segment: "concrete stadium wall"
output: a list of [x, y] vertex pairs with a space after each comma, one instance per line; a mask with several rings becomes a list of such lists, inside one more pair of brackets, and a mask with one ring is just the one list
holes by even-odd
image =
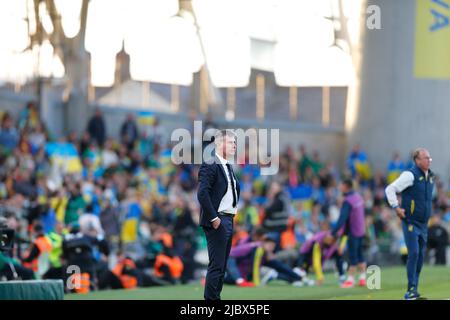
[[[62, 136], [64, 131], [65, 125], [64, 120], [63, 122], [64, 105], [62, 101], [62, 89], [59, 87], [52, 87], [48, 85], [44, 85], [42, 88], [42, 94], [41, 115], [49, 130], [55, 137]], [[0, 110], [9, 112], [13, 117], [17, 118], [22, 110], [26, 107], [27, 102], [32, 101], [38, 101], [36, 94], [30, 93], [28, 88], [26, 90], [16, 93], [6, 89], [0, 89]]]
[[26, 105], [28, 101], [34, 100], [34, 96], [30, 94], [20, 93], [22, 94], [17, 94], [13, 92], [6, 90], [0, 90], [0, 110], [4, 112], [8, 112], [15, 117], [17, 117]]
[[363, 28], [364, 39], [362, 44], [359, 94], [359, 102], [356, 107], [354, 127], [348, 129], [347, 151], [355, 142], [360, 142], [369, 155], [372, 164], [378, 169], [384, 169], [393, 152], [398, 150], [405, 158], [412, 149], [418, 146], [427, 147], [433, 158], [433, 167], [435, 172], [448, 180], [450, 176], [450, 80], [433, 80], [415, 79], [414, 71], [416, 1], [408, 0], [369, 0], [367, 5], [378, 5], [381, 9], [381, 30], [370, 30]]

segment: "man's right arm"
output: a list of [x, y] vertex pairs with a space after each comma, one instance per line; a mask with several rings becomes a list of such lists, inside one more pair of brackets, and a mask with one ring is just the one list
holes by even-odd
[[210, 222], [214, 221], [218, 218], [217, 213], [212, 204], [210, 196], [212, 190], [212, 186], [216, 177], [216, 165], [202, 164], [200, 168], [198, 176], [199, 176], [199, 186], [197, 196], [199, 202], [204, 213]]
[[340, 229], [345, 225], [350, 215], [352, 207], [351, 206], [349, 202], [345, 201], [344, 202], [342, 206], [338, 220], [336, 224], [332, 230], [332, 235], [335, 239], [337, 236], [337, 234]]
[[404, 171], [396, 180], [386, 187], [385, 191], [388, 202], [390, 206], [394, 209], [395, 209], [399, 207], [397, 196], [397, 194], [402, 192], [403, 191], [407, 188], [413, 185], [414, 181], [414, 176], [412, 172], [408, 171]]

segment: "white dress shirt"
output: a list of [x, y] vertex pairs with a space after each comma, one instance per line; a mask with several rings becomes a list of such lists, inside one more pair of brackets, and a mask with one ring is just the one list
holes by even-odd
[[398, 201], [396, 194], [400, 193], [407, 188], [413, 185], [414, 181], [414, 176], [412, 172], [408, 171], [404, 171], [396, 180], [386, 187], [385, 191], [387, 199], [389, 203], [392, 208], [395, 208], [399, 206]]
[[[234, 214], [233, 215], [237, 213], [237, 203], [236, 203], [236, 207], [233, 207], [233, 190], [228, 172], [228, 169], [226, 165], [228, 161], [216, 153], [216, 155], [220, 162], [226, 175], [228, 186], [226, 194], [223, 197], [220, 203], [218, 210], [218, 212], [222, 212], [230, 214]], [[234, 182], [236, 194], [236, 200], [237, 202], [237, 185], [236, 180], [232, 177]], [[211, 222], [217, 219], [219, 217], [217, 217], [213, 219], [212, 218]]]

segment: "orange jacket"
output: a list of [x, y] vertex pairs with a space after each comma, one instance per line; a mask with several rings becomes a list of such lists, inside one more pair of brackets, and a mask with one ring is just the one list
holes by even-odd
[[[48, 253], [51, 251], [52, 247], [51, 241], [45, 236], [44, 237], [43, 235], [36, 238], [33, 243], [39, 250], [40, 254], [42, 254], [46, 252]], [[29, 262], [23, 262], [24, 266], [31, 269], [35, 272], [39, 271], [38, 270], [38, 258], [35, 258], [33, 261]]]
[[125, 268], [132, 269], [136, 269], [136, 266], [133, 260], [126, 258], [122, 259], [117, 263], [112, 272], [119, 278], [121, 282], [123, 287], [126, 289], [132, 289], [137, 287], [138, 283], [137, 278], [131, 275], [126, 274], [122, 274]]
[[297, 242], [295, 234], [295, 228], [294, 230], [295, 224], [295, 219], [291, 217], [288, 219], [287, 230], [281, 233], [280, 241], [280, 245], [282, 249], [291, 249], [296, 247]]
[[163, 254], [159, 254], [156, 258], [156, 260], [154, 266], [154, 272], [156, 276], [161, 277], [163, 276], [163, 272], [159, 269], [164, 265], [168, 267], [171, 275], [173, 278], [177, 279], [181, 277], [184, 266], [180, 258], [176, 256], [172, 257]]

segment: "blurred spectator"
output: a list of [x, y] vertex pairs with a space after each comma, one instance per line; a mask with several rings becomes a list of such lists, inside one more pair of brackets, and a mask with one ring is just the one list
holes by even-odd
[[275, 240], [277, 245], [276, 248], [279, 249], [280, 247], [280, 241], [281, 233], [287, 229], [288, 217], [288, 209], [286, 203], [286, 199], [281, 186], [278, 182], [272, 182], [269, 189], [268, 196], [269, 204], [265, 207], [264, 219], [262, 225], [266, 230]]
[[[109, 247], [107, 242], [98, 232], [97, 228], [92, 225], [87, 225], [83, 227], [83, 232], [80, 231], [79, 227], [74, 225], [70, 233], [65, 236], [62, 245], [63, 252], [62, 256], [66, 263], [66, 268], [75, 265], [80, 268], [81, 274], [77, 274], [73, 275], [72, 280], [76, 281], [75, 277], [80, 277], [81, 288], [75, 288], [75, 292], [86, 293], [93, 289], [109, 287], [108, 284], [99, 283], [99, 279], [111, 281], [111, 277], [104, 274], [111, 275], [111, 271], [107, 269], [102, 261], [109, 255]], [[66, 275], [72, 272], [65, 272]]]
[[87, 131], [92, 139], [94, 140], [99, 147], [102, 147], [105, 141], [106, 137], [106, 128], [102, 113], [100, 109], [96, 107], [94, 114], [88, 122]]
[[170, 283], [175, 284], [181, 282], [181, 277], [183, 273], [184, 268], [184, 264], [177, 253], [174, 249], [174, 240], [172, 235], [168, 232], [166, 228], [160, 226], [156, 228], [155, 233], [154, 231], [153, 239], [161, 244], [161, 249], [157, 254], [154, 266], [154, 272], [156, 276]]
[[370, 166], [368, 162], [368, 157], [366, 153], [362, 151], [359, 144], [356, 144], [352, 149], [347, 159], [347, 165], [350, 170], [353, 177], [359, 176], [362, 181], [366, 182], [370, 179], [372, 175]]
[[[230, 257], [227, 264], [227, 275], [225, 279], [226, 283], [249, 287], [256, 285], [265, 285], [270, 281], [277, 279], [286, 281], [290, 283], [294, 286], [303, 286], [302, 277], [285, 264], [274, 257], [274, 252], [276, 245], [276, 240], [270, 236], [266, 236], [262, 241], [245, 243], [237, 245], [231, 250]], [[263, 265], [271, 270], [264, 274], [261, 274]]]
[[20, 130], [24, 130], [25, 128], [32, 129], [36, 128], [39, 124], [39, 112], [37, 104], [33, 101], [31, 101], [26, 104], [26, 106], [21, 112], [19, 116], [19, 120], [18, 127]]
[[102, 202], [103, 206], [100, 216], [100, 220], [103, 231], [104, 229], [106, 239], [111, 243], [118, 243], [120, 232], [120, 209], [114, 195], [112, 190], [110, 189], [104, 191]]
[[32, 270], [41, 278], [49, 268], [49, 261], [47, 255], [51, 252], [52, 245], [49, 239], [45, 236], [44, 227], [38, 223], [34, 225], [32, 235], [33, 240], [31, 245], [26, 256], [23, 260], [24, 266]]
[[143, 143], [148, 144], [145, 148], [146, 152], [143, 154], [145, 159], [153, 155], [158, 154], [168, 141], [167, 133], [164, 127], [160, 123], [159, 119], [155, 118], [151, 126], [145, 126], [142, 137]]
[[19, 142], [19, 136], [18, 132], [14, 126], [12, 118], [9, 113], [5, 113], [2, 118], [0, 132], [0, 141], [1, 153], [8, 156], [12, 152]]
[[34, 129], [33, 128], [28, 138], [29, 144], [30, 144], [31, 152], [33, 155], [37, 153], [40, 150], [45, 147], [45, 143], [47, 139], [43, 127], [39, 122]]
[[126, 119], [122, 125], [120, 130], [121, 142], [126, 146], [129, 151], [133, 149], [137, 140], [139, 136], [139, 133], [137, 125], [133, 114], [129, 112]]
[[335, 260], [335, 264], [339, 275], [339, 279], [341, 283], [345, 280], [345, 275], [342, 257], [347, 239], [347, 236], [342, 236], [343, 233], [341, 228], [338, 240], [332, 241], [326, 241], [327, 237], [331, 234], [330, 231], [322, 231], [317, 233], [302, 245], [299, 251], [299, 256], [296, 264], [300, 269], [299, 273], [305, 276], [311, 267], [316, 275], [316, 281], [319, 286], [324, 282], [323, 268], [323, 263], [328, 260], [332, 259]]
[[175, 221], [173, 229], [174, 240], [174, 248], [175, 254], [181, 258], [184, 266], [180, 281], [186, 283], [194, 279], [194, 274], [196, 266], [195, 257], [197, 250], [196, 238], [197, 234], [197, 226], [192, 217], [192, 213], [186, 201], [180, 197], [176, 204], [176, 211], [178, 212], [178, 216]]
[[69, 196], [66, 210], [64, 220], [65, 225], [72, 225], [70, 224], [78, 223], [79, 217], [84, 213], [86, 208], [86, 204], [81, 193], [81, 187], [79, 183], [75, 183], [71, 182], [69, 186]]
[[399, 177], [402, 171], [403, 172], [406, 168], [406, 167], [402, 160], [401, 160], [399, 152], [395, 152], [392, 159], [389, 163], [387, 169], [387, 183], [389, 184], [391, 183]]
[[446, 259], [447, 247], [449, 243], [449, 238], [448, 231], [443, 227], [440, 214], [434, 214], [431, 219], [430, 224], [428, 231], [428, 244], [427, 242], [428, 249], [431, 249], [434, 254], [434, 263], [437, 265], [446, 265], [447, 261]]
[[245, 226], [245, 230], [250, 232], [258, 225], [259, 219], [257, 208], [252, 204], [251, 193], [249, 192], [242, 192], [243, 202], [235, 221], [238, 224]]
[[119, 159], [116, 153], [113, 149], [113, 142], [111, 139], [107, 139], [103, 149], [101, 153], [101, 159], [102, 163], [101, 164], [104, 169], [107, 169], [113, 166], [117, 166], [119, 162]]
[[306, 147], [303, 145], [302, 144], [299, 148], [300, 157], [299, 162], [299, 170], [301, 177], [302, 180], [305, 180], [304, 177], [306, 169], [310, 166], [311, 162], [311, 160], [308, 155], [306, 151]]

